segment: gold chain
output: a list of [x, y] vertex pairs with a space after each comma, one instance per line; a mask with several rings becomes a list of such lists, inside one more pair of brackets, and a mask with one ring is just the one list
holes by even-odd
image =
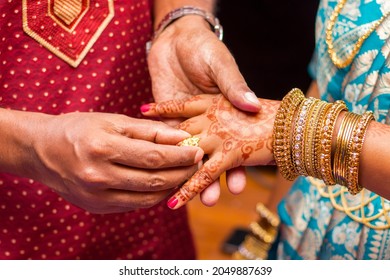
[[378, 21], [374, 23], [368, 31], [362, 36], [358, 39], [350, 55], [343, 61], [339, 58], [334, 50], [334, 47], [332, 37], [334, 26], [339, 15], [341, 11], [346, 4], [347, 0], [341, 0], [336, 6], [331, 16], [328, 24], [326, 30], [326, 43], [328, 47], [328, 52], [333, 64], [339, 68], [344, 68], [350, 65], [358, 52], [362, 46], [364, 42], [371, 34], [385, 19], [389, 14], [390, 16], [390, 11], [384, 14]]

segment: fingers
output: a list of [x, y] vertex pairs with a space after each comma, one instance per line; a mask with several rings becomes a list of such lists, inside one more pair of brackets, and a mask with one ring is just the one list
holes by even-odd
[[231, 193], [235, 194], [239, 194], [240, 193], [245, 189], [246, 183], [246, 176], [245, 167], [240, 166], [227, 171], [226, 176], [227, 186]]
[[125, 137], [117, 137], [112, 147], [113, 151], [109, 159], [111, 162], [134, 168], [151, 169], [159, 169], [186, 166], [190, 166], [197, 163], [202, 159], [204, 154], [203, 150], [197, 147], [181, 147], [176, 145], [163, 145], [137, 139], [129, 139]]
[[187, 99], [178, 99], [166, 101], [155, 103], [146, 104], [141, 107], [141, 111], [145, 116], [154, 117], [161, 116], [159, 117], [180, 118], [188, 118], [199, 115], [203, 113], [207, 110], [211, 103], [213, 98], [215, 98], [215, 95], [206, 94], [202, 95], [198, 95]]
[[220, 196], [221, 188], [220, 180], [218, 179], [215, 181], [202, 192], [200, 194], [200, 198], [203, 204], [210, 207], [216, 204]]
[[126, 168], [122, 170], [120, 174], [118, 174], [119, 183], [121, 189], [139, 192], [152, 192], [176, 188], [180, 186], [190, 178], [198, 169], [198, 164], [187, 167], [173, 168], [152, 171], [148, 170], [136, 169], [130, 169]]
[[[202, 119], [199, 115], [198, 117], [194, 117], [185, 121], [184, 121], [178, 125], [178, 128], [189, 133], [194, 136], [200, 134], [202, 131]], [[204, 125], [204, 122], [203, 123]]]
[[119, 190], [137, 192], [153, 192], [175, 188], [182, 185], [199, 169], [198, 164], [187, 167], [172, 168], [157, 170], [149, 170], [129, 168], [122, 166], [112, 167], [107, 173], [111, 174], [111, 178], [116, 178], [110, 182], [110, 188]]
[[164, 190], [162, 191], [145, 193], [141, 192], [132, 192], [116, 190], [107, 190], [106, 192], [102, 193], [100, 197], [94, 198], [87, 202], [83, 201], [76, 204], [91, 213], [100, 214], [115, 213], [119, 213], [132, 211], [137, 209], [148, 208], [152, 207], [166, 198], [169, 194], [170, 190]]
[[107, 165], [103, 170], [89, 168], [85, 170], [80, 170], [79, 174], [79, 181], [67, 185], [71, 192], [60, 193], [64, 198], [76, 205], [88, 211], [95, 213], [107, 213], [131, 211], [140, 208], [148, 208], [165, 199], [172, 190], [180, 186], [192, 176], [199, 168], [198, 164], [192, 166], [177, 168], [172, 168], [157, 170], [150, 170], [131, 168], [119, 165]]
[[[244, 167], [238, 167], [233, 169], [226, 171], [226, 179], [228, 188], [233, 194], [237, 194], [241, 193], [244, 189], [246, 185], [246, 176]], [[212, 206], [216, 204], [220, 196], [221, 187], [220, 179], [215, 181], [202, 192], [200, 193], [200, 197], [203, 204], [207, 206]]]
[[122, 129], [121, 134], [126, 136], [130, 138], [143, 139], [141, 140], [149, 141], [160, 144], [164, 144], [175, 145], [182, 140], [186, 138], [191, 136], [186, 132], [172, 127], [162, 122], [155, 121], [149, 120], [138, 119], [135, 121], [126, 121], [122, 124], [123, 128]]
[[195, 196], [200, 193], [204, 190], [220, 177], [220, 176], [227, 168], [224, 163], [224, 161], [214, 159], [210, 159], [206, 161], [199, 171], [198, 171], [169, 199], [167, 204], [169, 208], [173, 209], [177, 209], [183, 206]]

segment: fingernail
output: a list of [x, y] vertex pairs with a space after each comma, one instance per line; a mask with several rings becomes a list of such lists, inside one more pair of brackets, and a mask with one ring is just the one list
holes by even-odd
[[171, 197], [168, 201], [167, 204], [169, 208], [173, 209], [177, 204], [178, 203], [178, 199], [174, 196], [175, 197]]
[[202, 160], [202, 159], [204, 155], [204, 151], [201, 149], [199, 149], [196, 154], [195, 157], [195, 162], [193, 163], [197, 163]]
[[244, 95], [247, 100], [252, 103], [256, 105], [256, 106], [260, 106], [260, 102], [257, 97], [253, 92], [246, 92]]
[[149, 105], [151, 104], [145, 104], [141, 106], [140, 109], [142, 113], [148, 112], [149, 111], [151, 106]]
[[203, 165], [203, 161], [202, 160], [198, 162], [198, 171]]

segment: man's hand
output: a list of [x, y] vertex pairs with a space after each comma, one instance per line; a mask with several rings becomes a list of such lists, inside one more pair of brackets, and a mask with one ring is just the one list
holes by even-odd
[[161, 201], [176, 187], [180, 186], [198, 170], [198, 162], [203, 158], [203, 152], [200, 148], [190, 147], [180, 147], [176, 144], [190, 135], [186, 132], [175, 129], [161, 122], [146, 120], [134, 119], [123, 115], [99, 113], [72, 113], [55, 116], [41, 114], [20, 112], [14, 114], [13, 122], [18, 124], [8, 139], [10, 155], [10, 162], [7, 169], [3, 158], [2, 167], [4, 171], [32, 178], [45, 184], [53, 189], [68, 201], [91, 212], [98, 213], [121, 212], [150, 207]]
[[[201, 94], [215, 94], [222, 93], [236, 108], [250, 112], [259, 112], [261, 105], [256, 96], [249, 88], [228, 48], [217, 37], [211, 30], [209, 25], [202, 17], [195, 15], [188, 15], [177, 20], [167, 27], [154, 42], [148, 57], [148, 63], [152, 81], [153, 94], [156, 102], [181, 99]], [[227, 182], [232, 192], [239, 193], [244, 189], [246, 182], [245, 170], [241, 167], [230, 169], [226, 174]], [[209, 197], [218, 196], [219, 185], [217, 181], [212, 187], [208, 188]], [[170, 125], [178, 124], [180, 119], [172, 120], [165, 120]]]

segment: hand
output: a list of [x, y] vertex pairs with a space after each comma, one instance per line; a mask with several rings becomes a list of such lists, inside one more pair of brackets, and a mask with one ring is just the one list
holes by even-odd
[[260, 111], [260, 103], [256, 96], [249, 88], [240, 72], [236, 63], [232, 55], [224, 43], [220, 41], [217, 37], [210, 29], [210, 27], [204, 19], [196, 15], [192, 17], [188, 15], [177, 20], [168, 26], [154, 42], [148, 56], [148, 64], [151, 77], [154, 97], [157, 102], [187, 98], [200, 94], [221, 93], [235, 106], [243, 111], [256, 112]]
[[[53, 189], [68, 201], [91, 212], [98, 213], [121, 212], [150, 207], [166, 198], [172, 189], [183, 184], [198, 168], [198, 162], [203, 158], [203, 152], [200, 148], [190, 147], [180, 147], [175, 144], [190, 135], [186, 132], [175, 129], [161, 122], [129, 118], [123, 115], [99, 113], [71, 113], [57, 116], [42, 115], [32, 128], [26, 133], [32, 144], [28, 148], [28, 153], [31, 158], [27, 174], [22, 174], [45, 184]], [[35, 113], [27, 113], [31, 116]]]
[[[221, 95], [200, 95], [189, 99], [164, 102], [150, 105], [150, 111], [143, 113], [148, 116], [177, 117], [190, 118], [178, 126], [194, 136], [200, 138], [199, 145], [209, 157], [204, 164], [175, 194], [168, 202], [171, 208], [176, 209], [183, 205], [197, 194], [203, 191], [219, 177], [223, 172], [239, 166], [264, 165], [274, 164], [272, 149], [273, 124], [280, 102], [271, 100], [262, 100], [262, 109], [260, 113], [246, 113], [237, 109], [225, 98]], [[210, 197], [203, 198], [203, 201], [209, 199], [213, 204], [219, 193], [215, 191], [211, 194], [202, 194]]]
[[[153, 44], [148, 57], [148, 64], [152, 82], [153, 94], [156, 102], [181, 99], [200, 94], [217, 94], [221, 93], [234, 105], [243, 111], [256, 112], [260, 111], [260, 103], [255, 95], [249, 88], [240, 72], [234, 59], [227, 47], [217, 37], [211, 30], [207, 22], [203, 18], [196, 16], [186, 16], [177, 20], [165, 29]], [[227, 182], [234, 188], [234, 192], [240, 192], [245, 187], [246, 181], [244, 168], [239, 167], [229, 170], [226, 174]], [[177, 125], [180, 121], [178, 120], [165, 120], [168, 124]], [[218, 180], [216, 182], [214, 190], [219, 188]]]

